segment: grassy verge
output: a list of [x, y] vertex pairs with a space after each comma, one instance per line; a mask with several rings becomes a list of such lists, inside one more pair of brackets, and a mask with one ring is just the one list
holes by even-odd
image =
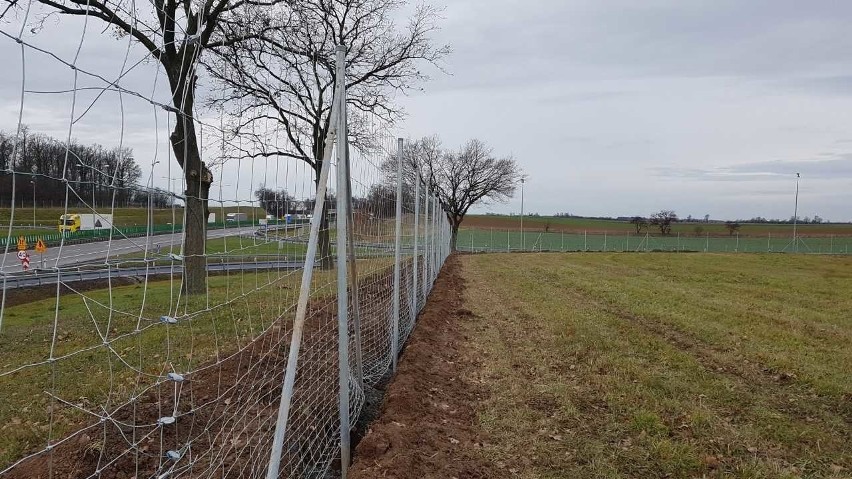
[[[170, 372], [187, 373], [215, 360], [221, 361], [256, 339], [274, 324], [282, 335], [289, 331], [299, 292], [302, 270], [214, 275], [208, 278], [208, 295], [188, 297], [180, 295], [180, 278], [64, 295], [6, 308], [3, 312], [0, 344], [0, 470], [25, 454], [42, 449], [51, 439], [54, 443], [93, 419], [83, 409], [99, 413], [112, 410], [138, 396], [150, 385]], [[336, 270], [314, 270], [310, 301], [327, 299], [336, 292]], [[375, 258], [358, 261], [359, 276], [366, 278], [378, 273], [387, 274], [393, 259]], [[162, 315], [177, 318], [175, 325], [161, 322]]]
[[518, 477], [740, 477], [744, 478], [845, 477], [852, 475], [852, 385], [852, 272], [852, 259], [761, 255], [597, 255], [522, 255], [464, 256], [467, 306], [480, 318], [478, 333], [471, 336], [471, 354], [481, 366], [478, 378], [489, 391], [479, 408], [479, 426], [489, 439], [480, 452]]
[[[210, 277], [209, 303], [221, 306], [207, 311], [207, 297], [179, 297], [180, 281], [161, 281], [92, 292], [81, 295], [68, 295], [9, 308], [4, 312], [3, 329], [0, 335], [0, 375], [23, 365], [35, 365], [0, 378], [0, 468], [27, 451], [45, 446], [48, 437], [59, 439], [86, 418], [81, 410], [59, 404], [51, 399], [51, 394], [89, 410], [111, 409], [139, 392], [155, 376], [171, 371], [187, 371], [206, 361], [236, 350], [258, 335], [293, 303], [293, 291], [301, 277], [298, 273], [261, 273]], [[177, 325], [158, 323], [162, 315], [181, 317]], [[71, 356], [48, 363], [53, 348], [52, 357]], [[112, 350], [102, 346], [105, 340], [110, 341]]]

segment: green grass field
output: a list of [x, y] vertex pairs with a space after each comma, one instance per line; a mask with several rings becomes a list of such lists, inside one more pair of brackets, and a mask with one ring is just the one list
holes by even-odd
[[[0, 378], [0, 468], [33, 447], [43, 447], [48, 436], [60, 438], [86, 418], [80, 410], [52, 403], [48, 391], [87, 408], [98, 409], [99, 405], [119, 404], [144, 385], [134, 368], [147, 375], [161, 375], [169, 371], [187, 371], [208, 360], [235, 350], [258, 335], [293, 304], [301, 275], [297, 271], [271, 272], [266, 273], [213, 276], [209, 278], [210, 304], [219, 306], [211, 310], [206, 309], [207, 297], [179, 297], [180, 281], [163, 281], [113, 288], [111, 296], [107, 290], [91, 291], [84, 296], [73, 294], [61, 297], [58, 303], [54, 297], [5, 309], [0, 336], [0, 374], [27, 364], [37, 365]], [[167, 326], [158, 322], [161, 315], [180, 316], [179, 324]], [[54, 323], [57, 328], [53, 357], [60, 358], [52, 364], [44, 363], [51, 355]], [[113, 353], [102, 346], [103, 338], [110, 339]], [[327, 283], [329, 278], [320, 273], [316, 284]], [[51, 418], [49, 411], [56, 407], [56, 414]]]
[[479, 370], [470, 373], [486, 390], [478, 407], [478, 428], [487, 440], [476, 452], [492, 463], [503, 464], [521, 478], [648, 478], [652, 477], [845, 478], [852, 476], [852, 319], [852, 258], [817, 256], [696, 254], [543, 254], [464, 255], [465, 306], [474, 313], [468, 351]]
[[[549, 231], [553, 232], [580, 233], [586, 231], [590, 233], [607, 233], [625, 235], [629, 232], [635, 235], [635, 227], [627, 221], [583, 218], [549, 217], [545, 216], [533, 217], [524, 217], [524, 230], [539, 232]], [[485, 230], [494, 229], [503, 231], [520, 229], [520, 216], [490, 215], [467, 215], [463, 224], [464, 228]], [[677, 222], [672, 226], [672, 233], [689, 236], [709, 234], [713, 236], [728, 236], [729, 232], [723, 223]], [[846, 223], [798, 224], [798, 233], [803, 236], [852, 235], [852, 224]], [[765, 237], [769, 234], [777, 236], [792, 236], [792, 224], [753, 224], [743, 223], [739, 230], [740, 236], [752, 236]], [[652, 234], [660, 232], [652, 227], [641, 231], [641, 235], [648, 231]], [[696, 227], [701, 227], [701, 233], [696, 233]]]

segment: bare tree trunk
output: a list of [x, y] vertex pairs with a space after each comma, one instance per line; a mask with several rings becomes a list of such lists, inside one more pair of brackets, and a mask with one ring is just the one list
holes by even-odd
[[183, 253], [184, 257], [183, 290], [186, 294], [205, 294], [207, 289], [206, 230], [209, 192], [213, 179], [212, 173], [201, 160], [193, 118], [194, 92], [194, 85], [186, 85], [187, 81], [195, 83], [194, 73], [190, 73], [191, 78], [187, 80], [191, 65], [186, 64], [179, 72], [171, 71], [169, 76], [173, 93], [173, 104], [181, 113], [177, 115], [174, 130], [170, 138], [175, 157], [184, 172], [185, 186], [184, 196], [186, 205], [184, 230], [185, 234]]
[[459, 225], [459, 223], [453, 222], [451, 224], [451, 252], [455, 253], [457, 250], [457, 240]]
[[334, 263], [331, 254], [329, 223], [328, 206], [328, 197], [326, 197], [322, 211], [321, 225], [318, 237], [318, 253], [320, 256], [320, 267], [323, 269], [332, 269]]
[[[329, 199], [327, 194], [322, 209], [322, 214], [320, 228], [318, 235], [318, 251], [320, 268], [326, 270], [333, 268], [334, 262], [331, 253], [330, 235], [329, 226]], [[315, 187], [315, 191], [319, 191], [319, 179], [322, 166], [322, 161], [323, 151], [319, 148], [316, 153], [316, 164], [314, 176]], [[324, 144], [324, 142], [317, 142], [317, 144]], [[318, 196], [315, 201], [319, 200]]]

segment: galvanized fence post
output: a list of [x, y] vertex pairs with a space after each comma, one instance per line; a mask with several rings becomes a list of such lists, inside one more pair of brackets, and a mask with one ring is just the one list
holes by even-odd
[[345, 107], [345, 47], [337, 46], [337, 79], [340, 84], [338, 101], [340, 105], [338, 119], [339, 123], [337, 141], [337, 208], [336, 223], [337, 249], [336, 253], [337, 265], [337, 288], [338, 346], [340, 438], [341, 456], [341, 478], [346, 479], [350, 461], [349, 374], [349, 343], [347, 269], [347, 237], [348, 219], [346, 213], [347, 209], [347, 189], [348, 171], [346, 167], [346, 153], [347, 149], [345, 131], [347, 122]]
[[[320, 178], [317, 188], [313, 216], [311, 221], [305, 261], [291, 338], [284, 380], [273, 439], [266, 479], [278, 479], [283, 444], [286, 437], [290, 407], [293, 395], [299, 356], [304, 329], [308, 303], [317, 250], [319, 230], [321, 226], [332, 152], [337, 131], [340, 102], [336, 102], [332, 107], [331, 117], [332, 119], [325, 143]], [[338, 52], [338, 65], [342, 65], [340, 58], [343, 53], [340, 46]], [[337, 86], [339, 88], [343, 78]]]
[[419, 311], [419, 293], [418, 286], [419, 256], [418, 252], [420, 200], [420, 181], [419, 168], [416, 166], [415, 173], [414, 217], [413, 256], [412, 289], [413, 305], [412, 312], [413, 316], [412, 321], [416, 320], [416, 316]]
[[429, 239], [429, 211], [430, 201], [429, 203], [430, 191], [428, 185], [423, 185], [426, 186], [424, 193], [424, 206], [425, 208], [423, 224], [424, 243], [422, 285], [422, 292], [424, 299], [424, 305], [425, 303], [425, 299], [428, 294], [428, 285], [429, 263], [428, 261], [430, 244]]
[[400, 287], [401, 271], [401, 247], [402, 193], [402, 162], [403, 138], [398, 138], [397, 167], [397, 184], [396, 199], [395, 238], [394, 271], [393, 323], [392, 345], [391, 349], [392, 355], [392, 371], [396, 371], [399, 341], [399, 334], [401, 295]]

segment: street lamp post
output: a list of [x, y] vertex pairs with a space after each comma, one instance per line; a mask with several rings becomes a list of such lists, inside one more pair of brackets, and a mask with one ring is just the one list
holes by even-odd
[[32, 204], [33, 212], [33, 229], [36, 225], [36, 178], [37, 168], [34, 164], [31, 169], [32, 173], [32, 180], [33, 200]]
[[521, 177], [521, 211], [520, 226], [522, 238], [522, 250], [526, 251], [525, 250], [525, 238], [523, 225], [524, 215], [524, 187], [525, 179]]
[[794, 209], [793, 228], [793, 232], [794, 252], [798, 253], [797, 223], [797, 217], [799, 186], [800, 173], [796, 173], [796, 188]]

